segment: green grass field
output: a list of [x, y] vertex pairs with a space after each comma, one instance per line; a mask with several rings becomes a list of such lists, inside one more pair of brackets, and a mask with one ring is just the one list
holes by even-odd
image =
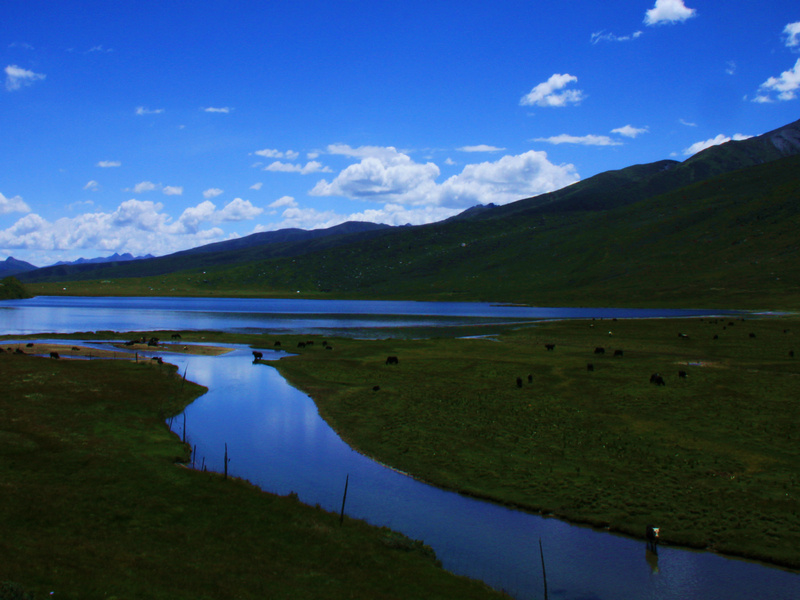
[[[353, 446], [376, 459], [443, 487], [642, 537], [646, 523], [657, 523], [666, 542], [750, 557], [795, 568], [800, 567], [800, 355], [790, 358], [789, 351], [800, 351], [800, 319], [788, 318], [570, 321], [547, 323], [492, 338], [364, 341], [343, 339], [333, 341], [335, 352], [325, 352], [318, 343], [274, 364], [292, 383], [312, 395], [325, 419]], [[652, 373], [662, 374], [665, 386], [650, 384]], [[386, 356], [398, 356], [398, 365], [386, 365]]]
[[70, 361], [2, 353], [0, 357], [3, 390], [0, 405], [0, 598], [122, 599], [319, 598], [482, 598], [501, 597], [480, 583], [455, 576], [441, 569], [429, 549], [399, 534], [348, 518], [340, 527], [339, 516], [299, 503], [295, 498], [265, 494], [246, 482], [186, 469], [175, 463], [188, 459], [188, 451], [166, 427], [163, 419], [178, 412], [202, 390], [176, 376], [174, 367], [106, 360]]

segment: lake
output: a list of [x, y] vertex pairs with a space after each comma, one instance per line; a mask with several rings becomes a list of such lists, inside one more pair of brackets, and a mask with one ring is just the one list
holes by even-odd
[[[237, 347], [233, 353], [217, 357], [170, 356], [169, 360], [188, 372], [188, 378], [210, 388], [171, 424], [175, 432], [182, 431], [185, 415], [189, 443], [196, 446], [195, 465], [222, 471], [224, 444], [228, 444], [230, 474], [246, 478], [266, 490], [280, 494], [297, 493], [302, 501], [339, 512], [345, 480], [349, 476], [346, 512], [351, 516], [396, 529], [433, 547], [446, 569], [480, 579], [516, 598], [543, 598], [539, 539], [544, 547], [549, 597], [578, 600], [655, 599], [800, 599], [800, 574], [708, 553], [662, 546], [657, 557], [647, 553], [644, 542], [472, 499], [424, 484], [366, 458], [348, 447], [319, 416], [312, 398], [290, 386], [270, 365], [253, 365], [249, 347]], [[687, 316], [683, 311], [600, 311], [592, 309], [543, 309], [482, 305], [419, 303], [321, 303], [317, 301], [276, 301], [185, 299], [42, 298], [0, 304], [0, 331], [10, 334], [83, 331], [169, 329], [210, 329], [226, 331], [358, 331], [361, 336], [377, 329], [376, 323], [386, 323], [398, 331], [420, 327], [439, 328], [498, 325], [552, 318], [606, 318]], [[265, 359], [276, 360], [284, 354], [264, 349]]]

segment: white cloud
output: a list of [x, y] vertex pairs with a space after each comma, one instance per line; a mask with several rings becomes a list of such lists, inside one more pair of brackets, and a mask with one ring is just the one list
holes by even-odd
[[140, 106], [136, 108], [136, 115], [160, 114], [164, 112], [164, 109], [150, 109]]
[[162, 191], [166, 195], [183, 195], [183, 186], [165, 186]]
[[795, 48], [800, 47], [800, 22], [795, 22], [786, 25], [783, 32], [786, 37], [785, 42], [786, 46], [791, 48]]
[[735, 134], [732, 138], [719, 133], [715, 138], [707, 140], [696, 142], [689, 147], [683, 150], [683, 155], [690, 156], [713, 146], [723, 144], [732, 141], [741, 141], [747, 139], [753, 136], [741, 134]]
[[577, 181], [578, 177], [573, 165], [555, 165], [547, 160], [547, 153], [531, 151], [515, 156], [507, 155], [494, 162], [467, 165], [460, 174], [452, 176], [440, 184], [435, 183], [441, 171], [431, 162], [423, 164], [414, 162], [410, 157], [391, 147], [363, 147], [354, 149], [343, 145], [333, 145], [328, 150], [356, 157], [362, 157], [360, 162], [349, 166], [339, 173], [333, 181], [320, 180], [311, 191], [311, 195], [324, 196], [340, 196], [402, 206], [455, 209], [468, 207], [480, 203], [504, 204], [516, 200], [554, 190]]
[[293, 161], [300, 157], [300, 153], [296, 151], [290, 149], [285, 151], [280, 151], [276, 149], [264, 149], [257, 151], [253, 153], [257, 155], [266, 158], [275, 158], [282, 159], [284, 158]]
[[636, 128], [630, 125], [626, 125], [626, 126], [618, 128], [612, 130], [611, 133], [616, 133], [625, 137], [634, 138], [641, 134], [649, 132], [647, 128]]
[[697, 124], [692, 122], [687, 121], [683, 119], [679, 119], [679, 122], [684, 125], [690, 127], [697, 127]]
[[202, 230], [199, 225], [205, 221], [212, 221], [216, 218], [230, 217], [245, 214], [247, 206], [234, 205], [227, 214], [224, 209], [216, 216], [213, 204], [187, 209], [175, 223], [164, 211], [163, 204], [132, 199], [124, 202], [113, 212], [84, 213], [73, 218], [62, 218], [52, 223], [35, 214], [26, 215], [9, 228], [0, 232], [0, 247], [63, 251], [88, 250], [99, 253], [118, 252], [130, 252], [136, 255], [149, 253], [160, 255], [196, 246], [220, 239], [224, 233], [217, 227]]
[[204, 198], [209, 199], [213, 198], [222, 194], [224, 190], [217, 188], [210, 188], [206, 190], [203, 193]]
[[547, 138], [536, 138], [532, 141], [545, 142], [558, 145], [566, 143], [573, 144], [595, 146], [613, 146], [622, 145], [622, 142], [613, 139], [607, 136], [590, 135], [580, 136], [574, 136], [567, 134], [561, 134], [556, 136], [552, 136]]
[[248, 200], [244, 200], [240, 198], [235, 198], [214, 216], [215, 221], [240, 221], [252, 219], [264, 212], [263, 209], [255, 206]]
[[547, 81], [537, 85], [526, 95], [520, 101], [520, 105], [526, 106], [531, 105], [546, 107], [561, 107], [570, 104], [579, 104], [585, 97], [583, 91], [579, 90], [566, 90], [559, 93], [559, 90], [563, 90], [566, 86], [577, 81], [577, 77], [569, 74], [554, 74]]
[[637, 31], [630, 35], [622, 36], [618, 36], [612, 33], [608, 33], [604, 31], [600, 31], [592, 34], [590, 40], [592, 44], [596, 44], [600, 42], [621, 42], [628, 41], [639, 38], [644, 33], [641, 31]]
[[7, 91], [15, 91], [20, 89], [24, 86], [32, 85], [36, 81], [45, 79], [46, 75], [42, 74], [37, 74], [32, 71], [21, 68], [16, 65], [8, 65], [5, 69], [6, 78], [5, 85]]
[[797, 91], [800, 87], [800, 59], [798, 59], [793, 68], [784, 72], [778, 77], [771, 77], [759, 86], [759, 95], [752, 101], [761, 103], [773, 101], [772, 93], [777, 93], [777, 100], [784, 101], [792, 100], [797, 98]]
[[259, 190], [262, 188], [263, 184], [262, 182], [258, 182], [249, 187], [251, 188], [249, 189], [255, 190]]
[[294, 198], [290, 196], [284, 196], [271, 203], [268, 207], [274, 209], [285, 207], [297, 207], [298, 205]]
[[0, 214], [7, 214], [13, 212], [29, 213], [31, 209], [23, 200], [19, 195], [15, 196], [11, 198], [7, 198], [0, 192]]
[[230, 113], [232, 109], [229, 107], [207, 107], [201, 110], [204, 110], [204, 112], [213, 113], [221, 113], [226, 114]]
[[647, 11], [644, 21], [646, 25], [652, 26], [662, 24], [672, 24], [682, 22], [695, 16], [697, 9], [687, 8], [684, 3], [684, 0], [656, 0], [655, 6], [651, 9]]
[[734, 75], [735, 74], [737, 69], [737, 65], [736, 62], [731, 60], [726, 63], [726, 65], [725, 72], [730, 75]]
[[356, 199], [376, 199], [381, 202], [392, 201], [404, 204], [424, 203], [429, 202], [430, 194], [435, 187], [434, 181], [440, 174], [439, 168], [433, 163], [420, 164], [415, 162], [408, 156], [391, 147], [386, 148], [367, 146], [354, 149], [345, 145], [338, 144], [329, 146], [329, 153], [361, 158], [360, 162], [346, 167], [330, 184], [325, 180], [319, 181], [310, 193], [319, 196], [343, 196]]
[[483, 144], [480, 145], [466, 146], [456, 149], [463, 152], [498, 152], [503, 151], [506, 149], [502, 148]]
[[155, 190], [161, 186], [153, 183], [149, 181], [144, 181], [137, 184], [130, 190], [124, 190], [127, 191], [132, 191], [138, 194]]
[[101, 188], [98, 182], [94, 180], [90, 180], [83, 188], [84, 190], [93, 191], [97, 191]]
[[95, 165], [102, 168], [111, 168], [118, 167], [122, 166], [120, 161], [111, 161], [105, 160], [107, 161], [100, 161]]
[[330, 168], [323, 165], [317, 161], [310, 161], [304, 166], [298, 164], [276, 161], [263, 168], [265, 171], [309, 174], [319, 172], [332, 172]]

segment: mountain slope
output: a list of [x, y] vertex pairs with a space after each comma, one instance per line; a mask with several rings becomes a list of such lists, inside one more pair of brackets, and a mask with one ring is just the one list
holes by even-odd
[[0, 262], [0, 278], [15, 275], [38, 269], [35, 266], [27, 262], [18, 260], [12, 257], [8, 257], [5, 261]]
[[75, 280], [157, 276], [188, 269], [202, 269], [262, 259], [300, 254], [316, 247], [334, 246], [347, 239], [360, 239], [388, 229], [387, 225], [363, 222], [349, 222], [331, 228], [316, 230], [285, 229], [274, 232], [257, 233], [241, 238], [210, 244], [161, 257], [131, 261], [114, 261], [99, 263], [56, 265], [21, 274], [20, 279], [30, 282], [57, 281], [71, 281]]

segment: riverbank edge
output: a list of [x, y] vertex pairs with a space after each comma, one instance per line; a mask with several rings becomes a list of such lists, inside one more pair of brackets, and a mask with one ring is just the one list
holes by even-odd
[[[420, 556], [426, 570], [431, 565], [445, 577], [464, 582], [464, 588], [469, 587], [470, 594], [485, 594], [479, 597], [505, 597], [502, 591], [492, 588], [480, 580], [456, 574], [444, 569], [432, 549], [400, 532], [384, 527], [372, 525], [363, 520], [346, 516], [346, 521], [352, 522], [355, 535], [368, 530], [368, 537], [373, 541], [383, 536], [379, 542], [391, 550], [399, 550], [404, 554]], [[170, 404], [159, 409], [157, 417], [176, 449], [170, 458], [171, 465], [185, 472], [194, 471], [204, 481], [223, 481], [223, 473], [211, 471], [206, 472], [190, 468], [192, 448], [190, 444], [183, 442], [177, 432], [170, 430], [167, 421], [176, 417], [209, 389], [194, 382], [190, 379], [191, 387], [196, 389], [191, 398], [178, 398], [177, 394], [172, 398]], [[288, 500], [303, 506], [304, 514], [309, 511], [325, 515], [326, 522], [339, 521], [339, 514], [300, 502], [293, 493], [283, 496], [263, 489], [244, 478], [230, 475], [225, 477], [236, 490], [244, 490], [260, 498], [273, 498], [283, 503]], [[0, 591], [14, 590], [25, 594], [26, 599], [40, 587], [31, 583], [32, 587], [22, 586], [16, 581], [18, 577], [9, 577], [4, 568], [0, 567]], [[40, 366], [52, 361], [64, 365], [81, 361], [53, 359], [26, 353], [27, 356], [8, 356], [9, 360], [36, 360]], [[181, 379], [177, 367], [165, 360], [163, 366], [159, 365], [159, 370], [166, 369], [177, 383]], [[27, 340], [58, 338], [60, 334], [27, 336]], [[429, 580], [430, 576], [426, 573], [420, 575]], [[38, 593], [34, 596], [38, 598], [43, 595]], [[62, 592], [69, 597], [70, 592]]]
[[[554, 510], [544, 505], [540, 506], [510, 501], [498, 496], [474, 492], [462, 487], [450, 485], [444, 482], [426, 478], [415, 473], [398, 468], [366, 452], [355, 443], [352, 436], [339, 427], [336, 421], [321, 400], [301, 378], [293, 376], [280, 366], [281, 360], [269, 362], [293, 387], [307, 394], [314, 402], [320, 415], [345, 443], [357, 452], [383, 466], [428, 485], [469, 497], [548, 518], [555, 518], [574, 525], [587, 527], [644, 541], [645, 537], [641, 531], [617, 522], [584, 516], [578, 517], [567, 511]], [[694, 551], [710, 552], [725, 557], [750, 561], [800, 574], [800, 559], [786, 561], [741, 547], [700, 544], [674, 536], [662, 531], [659, 540], [661, 544]], [[798, 312], [786, 311], [778, 316], [797, 316]], [[754, 313], [750, 316], [757, 318], [765, 313]], [[769, 316], [776, 316], [775, 312], [769, 311]], [[630, 319], [648, 321], [653, 319]]]

